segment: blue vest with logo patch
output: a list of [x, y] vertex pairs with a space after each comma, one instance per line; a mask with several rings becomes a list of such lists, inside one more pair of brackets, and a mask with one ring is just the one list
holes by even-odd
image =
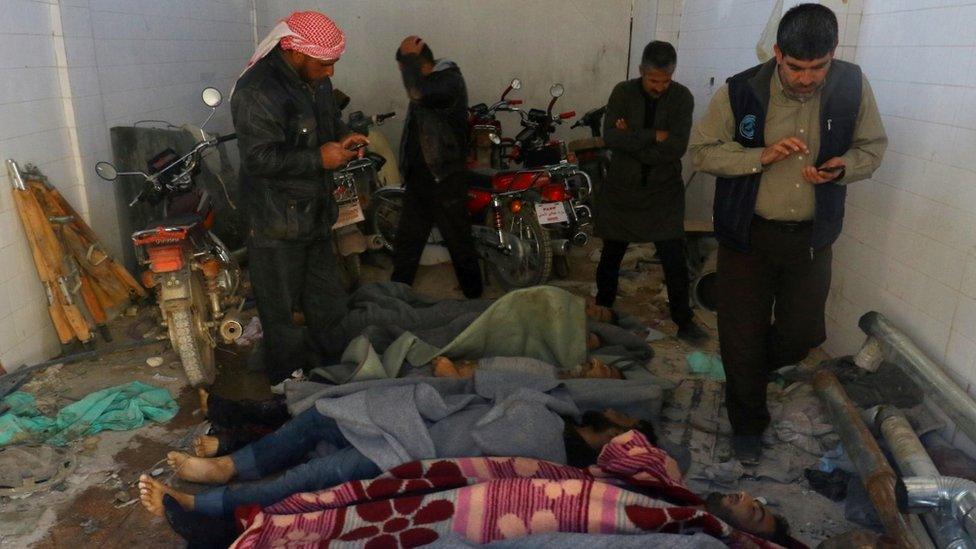
[[[815, 165], [819, 166], [828, 159], [843, 155], [851, 146], [861, 101], [861, 71], [857, 65], [834, 59], [821, 94], [820, 125], [820, 145]], [[735, 124], [735, 141], [748, 148], [765, 147], [764, 124], [769, 101], [770, 78], [776, 76], [776, 63], [774, 59], [733, 76], [727, 80], [731, 107]], [[750, 251], [750, 230], [762, 173], [757, 173], [736, 177], [720, 177], [716, 179], [713, 210], [714, 228], [717, 238], [722, 244], [743, 252]], [[820, 249], [833, 243], [841, 234], [847, 186], [833, 183], [826, 183], [815, 186], [815, 210], [811, 248]]]

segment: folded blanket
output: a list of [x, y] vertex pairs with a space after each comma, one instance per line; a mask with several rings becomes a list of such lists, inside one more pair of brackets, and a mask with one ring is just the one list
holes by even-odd
[[406, 463], [372, 480], [349, 482], [324, 491], [298, 494], [265, 509], [255, 507], [245, 510], [246, 529], [232, 547], [244, 548], [286, 545], [293, 547], [371, 547], [416, 546], [459, 537], [476, 544], [561, 532], [592, 534], [639, 535], [656, 532], [675, 534], [705, 534], [733, 545], [748, 547], [776, 547], [772, 544], [736, 530], [700, 508], [702, 501], [678, 480], [669, 476], [664, 452], [650, 444], [639, 432], [630, 431], [614, 439], [603, 450], [596, 466], [583, 470], [533, 459], [517, 458], [459, 458]]

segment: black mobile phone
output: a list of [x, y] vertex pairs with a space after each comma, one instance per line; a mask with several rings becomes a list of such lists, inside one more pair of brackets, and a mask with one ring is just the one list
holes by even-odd
[[365, 143], [358, 143], [348, 148], [347, 150], [352, 151], [356, 151], [363, 148], [367, 146], [367, 144]]
[[821, 167], [817, 169], [817, 171], [829, 173], [838, 173], [845, 169], [845, 166], [834, 166], [830, 167]]

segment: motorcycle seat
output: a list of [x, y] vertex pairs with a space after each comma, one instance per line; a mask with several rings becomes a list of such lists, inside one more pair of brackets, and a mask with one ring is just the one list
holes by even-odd
[[145, 229], [154, 229], [160, 227], [195, 227], [199, 225], [203, 222], [202, 216], [196, 213], [189, 213], [150, 221], [147, 225]]

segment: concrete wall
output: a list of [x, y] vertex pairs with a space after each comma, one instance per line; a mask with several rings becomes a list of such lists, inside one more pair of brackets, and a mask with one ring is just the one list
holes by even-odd
[[[177, 124], [202, 121], [206, 111], [198, 95], [205, 85], [214, 85], [227, 92], [253, 49], [253, 16], [249, 0], [0, 0], [0, 157], [38, 165], [81, 214], [88, 219], [110, 252], [118, 256], [129, 237], [119, 233], [117, 208], [112, 184], [96, 178], [92, 168], [97, 159], [111, 160], [108, 127], [131, 124], [142, 119], [165, 119]], [[46, 310], [46, 302], [19, 221], [11, 203], [6, 169], [0, 175], [0, 342], [0, 361], [8, 369], [49, 357], [57, 351], [57, 341]], [[227, 132], [231, 127], [229, 109], [223, 108], [211, 129]]]
[[[258, 34], [262, 38], [276, 21], [299, 9], [316, 9], [332, 17], [347, 34], [347, 50], [336, 69], [334, 84], [352, 97], [350, 109], [371, 112], [395, 110], [402, 115], [408, 103], [393, 56], [402, 38], [415, 33], [426, 39], [437, 57], [447, 57], [457, 62], [466, 78], [471, 103], [495, 101], [513, 76], [523, 80], [523, 89], [511, 96], [525, 99], [526, 106], [545, 108], [551, 83], [563, 82], [566, 92], [557, 104], [559, 110], [575, 109], [579, 114], [605, 103], [613, 86], [626, 77], [632, 0], [608, 0], [596, 3], [579, 0], [548, 0], [544, 1], [498, 0], [490, 2], [471, 0], [368, 0], [359, 2], [296, 0], [268, 0], [258, 5]], [[395, 120], [382, 130], [395, 145], [401, 130], [401, 121]], [[506, 135], [519, 126], [517, 115], [501, 113]], [[646, 10], [640, 27], [651, 28], [653, 9]], [[584, 135], [583, 129], [570, 133], [564, 130], [564, 135]]]

